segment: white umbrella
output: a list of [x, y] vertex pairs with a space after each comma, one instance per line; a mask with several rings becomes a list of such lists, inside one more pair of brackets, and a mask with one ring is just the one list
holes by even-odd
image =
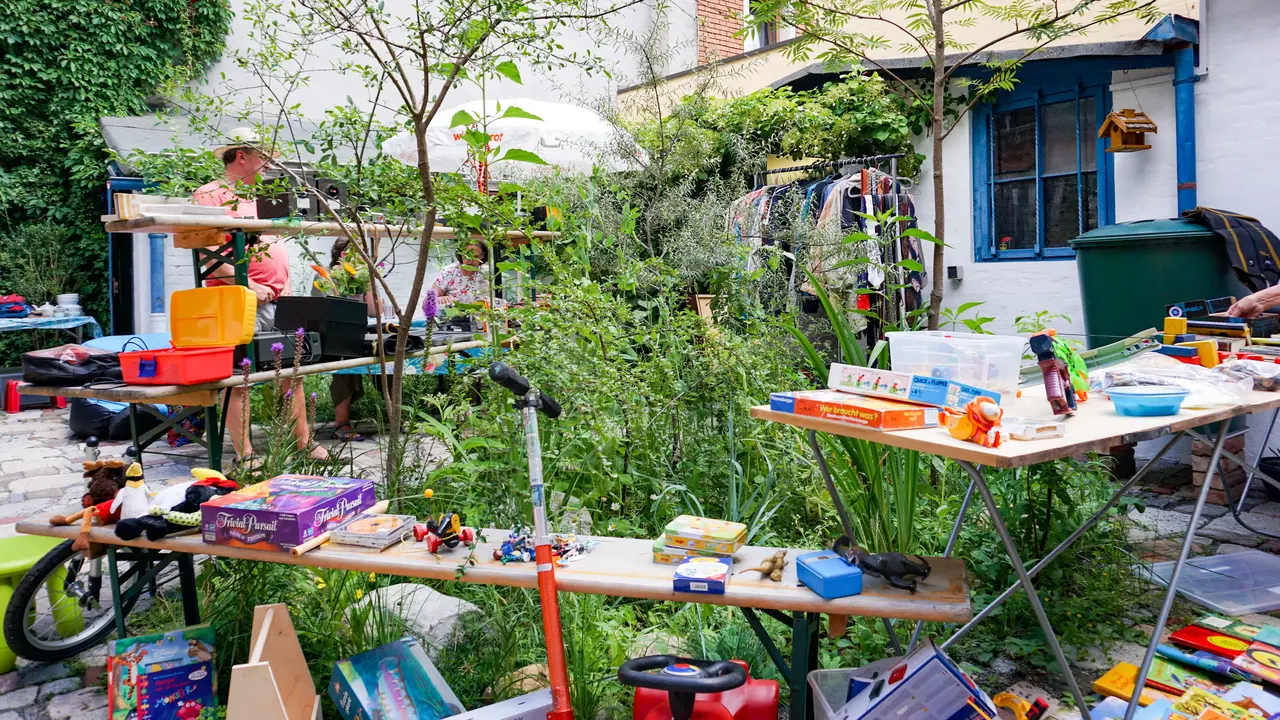
[[[533, 153], [548, 164], [543, 166], [526, 162], [499, 162], [490, 166], [487, 171], [491, 177], [518, 177], [554, 168], [579, 173], [590, 173], [594, 165], [617, 171], [638, 167], [637, 161], [618, 157], [618, 149], [636, 146], [626, 134], [595, 111], [572, 105], [520, 98], [499, 101], [489, 100], [487, 108], [479, 101], [467, 102], [439, 113], [427, 129], [428, 150], [433, 171], [474, 173], [476, 168], [469, 144], [463, 136], [468, 128], [464, 126], [450, 127], [457, 114], [464, 111], [477, 120], [486, 116], [493, 161], [512, 149]], [[397, 134], [383, 143], [383, 152], [409, 165], [416, 165], [418, 160], [415, 140], [411, 132]], [[523, 113], [510, 114], [510, 108], [516, 108]], [[478, 121], [473, 127], [482, 129]]]

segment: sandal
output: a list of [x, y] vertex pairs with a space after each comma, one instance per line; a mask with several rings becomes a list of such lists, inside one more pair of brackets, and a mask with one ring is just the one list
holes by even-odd
[[364, 436], [354, 430], [352, 424], [348, 422], [336, 425], [332, 433], [333, 439], [346, 442], [356, 442], [365, 440]]

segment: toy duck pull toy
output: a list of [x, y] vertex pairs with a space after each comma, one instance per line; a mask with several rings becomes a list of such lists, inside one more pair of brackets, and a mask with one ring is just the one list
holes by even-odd
[[419, 542], [426, 542], [428, 551], [434, 554], [439, 551], [441, 547], [456, 548], [459, 544], [474, 545], [476, 538], [476, 534], [473, 528], [463, 526], [460, 517], [457, 513], [445, 512], [434, 520], [428, 519], [426, 525], [415, 525], [412, 531], [415, 539]]
[[985, 396], [979, 396], [970, 401], [961, 412], [944, 407], [941, 420], [953, 437], [960, 440], [971, 441], [986, 447], [999, 447], [1002, 441], [1000, 427], [1003, 411], [993, 399]]

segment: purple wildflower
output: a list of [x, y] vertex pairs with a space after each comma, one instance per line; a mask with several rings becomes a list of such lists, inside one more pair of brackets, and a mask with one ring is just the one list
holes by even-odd
[[422, 307], [425, 317], [429, 321], [438, 316], [438, 298], [435, 289], [433, 288], [427, 290], [425, 294]]
[[270, 347], [271, 352], [278, 355], [283, 352], [284, 346], [282, 343], [276, 342], [278, 343], [273, 343]]
[[318, 396], [319, 395], [315, 392], [311, 392], [313, 393], [310, 393], [310, 400], [313, 401], [317, 400]]
[[304, 337], [305, 333], [305, 328], [300, 327], [295, 330], [295, 337], [300, 338]]
[[291, 389], [287, 389], [284, 396], [286, 400], [291, 400], [293, 396], [293, 390]]
[[240, 360], [240, 368], [245, 371], [249, 370], [252, 364], [251, 360], [247, 357]]

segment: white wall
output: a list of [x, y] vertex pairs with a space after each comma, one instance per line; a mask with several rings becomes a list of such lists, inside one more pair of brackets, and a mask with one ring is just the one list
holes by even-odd
[[1120, 71], [1113, 73], [1111, 89], [1113, 109], [1141, 109], [1158, 125], [1159, 133], [1147, 136], [1152, 149], [1139, 152], [1114, 154], [1115, 221], [1120, 222], [1177, 217], [1176, 146], [1176, 121], [1172, 70], [1163, 69], [1152, 71]]

